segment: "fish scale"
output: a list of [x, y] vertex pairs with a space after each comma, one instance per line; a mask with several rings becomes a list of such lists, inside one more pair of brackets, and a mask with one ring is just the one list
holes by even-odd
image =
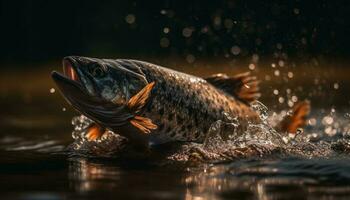
[[139, 67], [145, 75], [148, 82], [155, 82], [151, 97], [148, 104], [142, 111], [142, 115], [153, 120], [153, 122], [158, 125], [158, 129], [152, 132], [152, 140], [156, 143], [160, 143], [172, 141], [184, 141], [203, 142], [211, 124], [218, 120], [227, 120], [225, 113], [233, 117], [237, 117], [238, 121], [241, 125], [245, 124], [249, 121], [259, 121], [258, 114], [246, 104], [240, 101], [231, 95], [224, 92], [213, 86], [205, 80], [201, 78], [179, 72], [159, 66], [141, 61], [123, 60], [117, 60], [117, 62], [131, 62]]

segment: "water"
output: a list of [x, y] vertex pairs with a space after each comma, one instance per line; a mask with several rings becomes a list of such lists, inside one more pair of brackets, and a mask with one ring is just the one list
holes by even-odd
[[[34, 84], [29, 88], [16, 87], [16, 83], [10, 84], [6, 90], [1, 86], [0, 146], [0, 199], [215, 199], [319, 199], [340, 198], [347, 199], [350, 194], [350, 167], [349, 163], [350, 141], [350, 119], [345, 86], [348, 82], [340, 77], [342, 73], [337, 76], [338, 89], [334, 89], [335, 80], [331, 78], [321, 84], [324, 89], [319, 90], [318, 85], [312, 86], [316, 80], [310, 79], [312, 83], [302, 82], [303, 90], [298, 90], [299, 76], [298, 71], [293, 71], [293, 81], [280, 83], [284, 72], [281, 69], [279, 77], [269, 81], [264, 79], [265, 75], [274, 76], [274, 71], [261, 73], [263, 97], [262, 101], [266, 107], [259, 104], [255, 105], [264, 120], [268, 117], [268, 122], [258, 125], [251, 124], [248, 133], [234, 135], [231, 142], [221, 140], [225, 133], [233, 131], [236, 124], [234, 118], [229, 122], [217, 122], [212, 125], [212, 136], [203, 144], [174, 144], [177, 150], [160, 148], [164, 154], [141, 160], [136, 154], [131, 160], [118, 155], [125, 155], [128, 151], [117, 154], [123, 148], [124, 141], [112, 134], [107, 136], [96, 144], [82, 143], [81, 130], [75, 130], [72, 138], [73, 127], [69, 121], [76, 115], [55, 91], [50, 89], [55, 87], [49, 80]], [[288, 114], [288, 108], [293, 102], [294, 96], [301, 100], [307, 97], [311, 100], [313, 109], [307, 126], [296, 136], [286, 134], [282, 135], [274, 131], [271, 126], [280, 116]], [[16, 74], [12, 76], [26, 81], [47, 79], [48, 72], [28, 79], [25, 74]], [[108, 142], [115, 144], [113, 149], [103, 147], [108, 146]], [[318, 99], [328, 95], [321, 103]], [[280, 96], [285, 100], [280, 104]], [[321, 70], [319, 74], [326, 73]], [[320, 81], [322, 76], [318, 75]]]

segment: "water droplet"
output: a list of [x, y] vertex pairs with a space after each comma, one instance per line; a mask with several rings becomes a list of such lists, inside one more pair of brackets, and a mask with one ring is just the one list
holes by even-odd
[[209, 29], [209, 27], [207, 26], [205, 26], [201, 28], [201, 33], [206, 34], [204, 33], [208, 33]]
[[279, 103], [282, 103], [280, 104], [284, 103], [284, 98], [283, 97], [279, 97], [278, 99]]
[[334, 84], [333, 86], [335, 90], [339, 89], [339, 84], [338, 83], [334, 83]]
[[286, 144], [290, 143], [289, 142], [289, 139], [286, 137], [282, 137], [283, 142]]
[[262, 120], [265, 121], [268, 117], [268, 108], [262, 103], [258, 101], [256, 101], [251, 104], [252, 109], [256, 111], [259, 115]]
[[252, 62], [257, 63], [259, 60], [259, 55], [257, 54], [253, 54], [252, 58]]
[[279, 76], [280, 75], [280, 71], [279, 70], [275, 70], [274, 73], [275, 76]]
[[171, 31], [170, 30], [168, 27], [164, 27], [163, 30], [164, 33], [167, 34]]
[[301, 11], [297, 8], [294, 8], [293, 10], [294, 14], [298, 15], [300, 12]]
[[317, 122], [318, 121], [314, 118], [312, 118], [308, 120], [308, 124], [311, 126], [315, 126]]
[[294, 139], [297, 134], [298, 133], [293, 134], [295, 133], [289, 133], [288, 136], [290, 139]]
[[276, 66], [275, 62], [274, 64], [273, 62], [271, 65], [272, 68], [275, 68]]
[[288, 105], [289, 107], [293, 107], [294, 106], [294, 102], [290, 100], [288, 100]]
[[285, 64], [283, 60], [280, 60], [278, 63], [278, 64], [280, 67], [284, 67]]
[[301, 128], [297, 128], [296, 132], [296, 136], [297, 135], [301, 134], [305, 131]]
[[51, 88], [50, 91], [51, 94], [55, 93], [55, 88]]
[[65, 112], [66, 110], [65, 106], [64, 108], [63, 106], [62, 111]]
[[241, 50], [240, 47], [239, 47], [236, 45], [231, 48], [231, 53], [234, 55], [239, 55]]
[[183, 29], [182, 34], [183, 36], [188, 38], [191, 37], [193, 30], [192, 28], [188, 27], [187, 27]]
[[288, 72], [288, 75], [287, 73], [288, 78], [291, 78], [289, 79], [293, 78], [294, 75], [293, 72]]
[[330, 116], [325, 116], [322, 120], [322, 124], [327, 125], [331, 125], [334, 121], [332, 117]]
[[169, 39], [164, 37], [160, 39], [160, 46], [164, 48], [169, 47], [170, 43]]
[[186, 57], [186, 61], [189, 63], [193, 63], [195, 60], [196, 59], [194, 55], [190, 54], [189, 53]]
[[344, 117], [350, 119], [350, 113], [346, 113], [345, 112]]
[[334, 129], [330, 126], [327, 126], [324, 131], [327, 135], [332, 136], [334, 136], [336, 133], [336, 129]]
[[280, 92], [276, 89], [274, 89], [273, 92], [274, 95], [278, 95], [279, 93]]
[[313, 136], [311, 137], [317, 138], [319, 136], [317, 135], [319, 134], [315, 133], [310, 134]]
[[250, 70], [254, 70], [255, 68], [255, 64], [251, 64], [253, 63], [249, 64], [249, 68]]
[[131, 24], [135, 23], [136, 19], [135, 15], [131, 14], [129, 14], [125, 17], [125, 21], [129, 24]]

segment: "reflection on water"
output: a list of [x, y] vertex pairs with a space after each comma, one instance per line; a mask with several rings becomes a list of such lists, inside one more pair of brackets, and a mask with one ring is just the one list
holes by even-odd
[[69, 172], [68, 174], [70, 186], [80, 195], [93, 195], [101, 194], [106, 195], [106, 191], [111, 195], [122, 199], [135, 198], [139, 199], [140, 198], [151, 199], [155, 198], [168, 199], [182, 199], [186, 186], [182, 184], [183, 178], [183, 172], [179, 171], [174, 171], [170, 173], [161, 169], [153, 168], [145, 168], [144, 163], [122, 164], [108, 160], [106, 161], [97, 160], [93, 161], [80, 158], [73, 158], [69, 160]]
[[103, 193], [106, 191], [113, 191], [113, 196], [124, 197], [142, 198], [181, 199], [272, 199], [318, 198], [320, 196], [347, 197], [350, 193], [350, 168], [349, 159], [341, 160], [324, 160], [320, 159], [306, 160], [293, 159], [279, 160], [249, 160], [239, 161], [229, 164], [220, 164], [197, 169], [193, 168], [182, 171], [173, 170], [170, 174], [169, 171], [156, 168], [146, 170], [141, 166], [137, 166], [133, 169], [126, 169], [121, 165], [116, 165], [116, 163], [96, 161], [91, 161], [81, 159], [71, 159], [69, 163], [69, 181], [74, 190], [80, 194], [90, 194]]
[[118, 167], [108, 166], [104, 166], [103, 164], [93, 163], [88, 161], [84, 159], [77, 159], [75, 160], [71, 159], [69, 166], [69, 179], [74, 189], [82, 193], [87, 192], [97, 191], [104, 190], [110, 190], [114, 188], [118, 187], [118, 183], [116, 182], [120, 180], [120, 173]]

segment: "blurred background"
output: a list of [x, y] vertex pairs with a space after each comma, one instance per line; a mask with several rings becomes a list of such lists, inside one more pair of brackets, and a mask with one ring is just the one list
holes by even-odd
[[1, 1], [1, 23], [2, 27], [1, 36], [1, 61], [13, 64], [18, 63], [51, 61], [70, 54], [104, 57], [157, 57], [162, 56], [177, 57], [181, 60], [192, 62], [199, 59], [210, 59], [215, 58], [224, 60], [241, 59], [256, 54], [260, 56], [268, 56], [281, 52], [297, 58], [308, 58], [314, 56], [330, 56], [336, 58], [346, 57], [350, 53], [349, 46], [350, 45], [348, 20], [349, 2], [344, 0], [334, 1], [325, 0], [305, 1], [298, 0], [265, 2], [256, 0], [247, 0], [201, 1], [197, 0], [183, 1], [157, 0], [149, 2], [140, 0], [124, 1], [50, 1], [39, 0], [35, 1]]
[[[222, 72], [232, 74], [250, 70], [262, 80], [262, 101], [273, 109], [290, 107], [299, 99], [315, 99], [314, 104], [327, 108], [349, 106], [348, 78], [349, 74], [350, 33], [347, 15], [349, 10], [349, 1], [310, 0], [306, 1], [297, 0], [283, 1], [235, 0], [207, 1], [192, 0], [182, 1], [159, 0], [149, 1], [134, 0], [130, 1], [46, 1], [42, 0], [30, 1], [2, 1], [0, 5], [1, 34], [0, 63], [0, 92], [3, 121], [10, 119], [4, 116], [19, 116], [28, 112], [32, 119], [34, 114], [50, 114], [54, 117], [60, 114], [71, 116], [72, 110], [58, 93], [50, 77], [51, 70], [61, 70], [61, 60], [64, 56], [73, 55], [108, 58], [125, 58], [140, 59], [201, 76]], [[70, 111], [66, 115], [61, 111]]]

